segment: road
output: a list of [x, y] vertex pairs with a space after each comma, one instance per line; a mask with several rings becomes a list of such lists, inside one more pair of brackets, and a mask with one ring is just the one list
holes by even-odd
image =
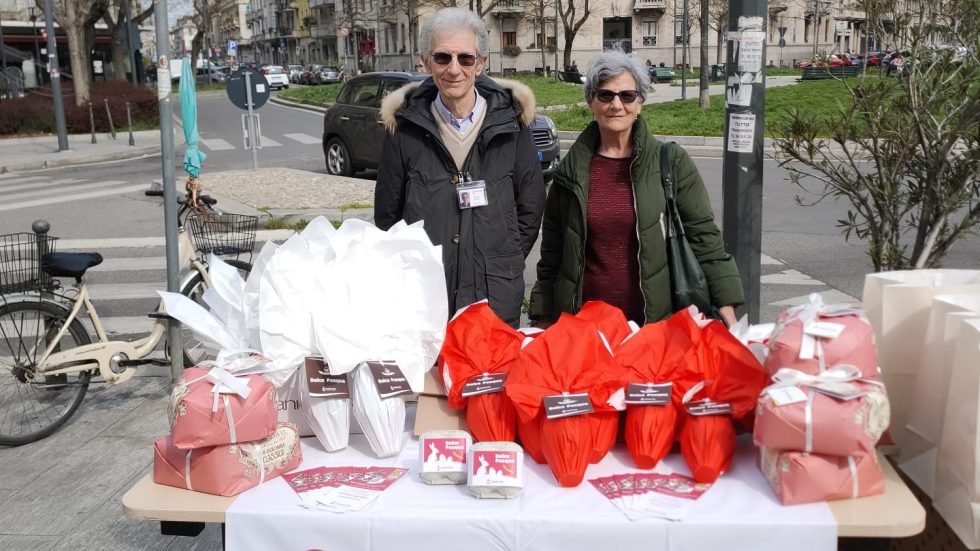
[[[161, 159], [157, 157], [65, 169], [58, 169], [0, 177], [0, 232], [28, 231], [33, 220], [43, 217], [51, 222], [53, 234], [68, 240], [163, 236], [161, 199], [143, 196], [150, 182], [161, 177]], [[786, 173], [772, 161], [766, 161], [763, 230], [762, 320], [772, 319], [779, 310], [813, 292], [830, 292], [828, 299], [860, 298], [864, 274], [872, 270], [860, 241], [845, 242], [834, 222], [846, 215], [846, 203], [825, 201], [809, 208], [796, 205], [794, 198], [801, 190], [786, 179]], [[109, 260], [89, 277], [105, 314], [118, 320], [109, 324], [120, 332], [141, 332], [149, 323], [142, 317], [154, 307], [153, 289], [164, 287], [163, 247], [127, 246], [101, 250]], [[259, 166], [281, 166], [323, 172], [323, 158], [319, 138], [322, 118], [318, 113], [268, 103], [261, 111], [264, 148], [259, 153]], [[208, 172], [247, 167], [252, 159], [241, 143], [241, 111], [231, 105], [222, 93], [210, 93], [199, 96], [199, 123], [203, 150], [209, 155], [203, 166], [205, 186]], [[695, 158], [720, 221], [722, 160], [715, 158]], [[947, 258], [946, 267], [977, 267], [976, 258], [980, 258], [980, 239], [963, 240]], [[184, 177], [179, 164], [182, 148], [175, 159], [179, 181]], [[528, 285], [534, 282], [533, 262], [527, 272]]]

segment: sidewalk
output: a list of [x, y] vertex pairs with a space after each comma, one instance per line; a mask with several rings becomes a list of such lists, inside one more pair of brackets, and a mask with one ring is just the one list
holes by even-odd
[[[97, 144], [91, 144], [91, 134], [68, 135], [69, 150], [59, 153], [57, 136], [0, 139], [0, 174], [10, 172], [69, 166], [128, 159], [149, 155], [160, 154], [160, 130], [133, 131], [134, 146], [128, 144], [128, 131], [117, 129], [116, 140], [112, 139], [107, 132], [96, 133]], [[175, 145], [183, 144], [182, 135], [175, 133]]]

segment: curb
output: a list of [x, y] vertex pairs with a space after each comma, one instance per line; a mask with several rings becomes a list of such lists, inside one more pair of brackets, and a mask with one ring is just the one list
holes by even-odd
[[270, 97], [269, 101], [272, 103], [288, 107], [296, 108], [323, 114], [327, 109], [324, 107], [301, 103], [279, 98], [278, 93], [274, 96]]
[[125, 160], [160, 154], [160, 145], [137, 147], [130, 150], [88, 155], [84, 157], [67, 157], [60, 159], [53, 159], [0, 165], [0, 174], [34, 170], [85, 165], [112, 161]]

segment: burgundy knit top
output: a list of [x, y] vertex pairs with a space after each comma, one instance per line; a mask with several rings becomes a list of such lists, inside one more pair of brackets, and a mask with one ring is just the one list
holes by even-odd
[[602, 300], [623, 310], [627, 318], [642, 325], [644, 321], [644, 300], [640, 289], [639, 248], [633, 192], [630, 173], [630, 158], [611, 158], [596, 154], [590, 162], [587, 209], [587, 233], [585, 247], [585, 271], [583, 285], [583, 300]]

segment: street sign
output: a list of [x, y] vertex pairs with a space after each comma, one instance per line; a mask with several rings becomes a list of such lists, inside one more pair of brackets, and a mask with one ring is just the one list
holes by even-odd
[[837, 21], [835, 24], [835, 32], [838, 34], [843, 34], [847, 32], [848, 28], [848, 21]]
[[782, 27], [778, 27], [780, 38], [783, 38], [788, 28], [784, 26], [780, 26]]
[[349, 28], [345, 26], [339, 28], [341, 36], [345, 36], [345, 37], [349, 35]]
[[786, 42], [784, 38], [780, 38], [778, 45], [778, 47], [783, 48], [786, 46]]
[[230, 75], [226, 82], [226, 92], [229, 99], [234, 105], [241, 109], [245, 110], [249, 110], [248, 99], [249, 92], [246, 88], [246, 83], [245, 72], [250, 73], [252, 109], [260, 109], [267, 101], [270, 94], [268, 83], [265, 77], [259, 72], [248, 68], [242, 67]]
[[234, 40], [228, 40], [227, 49], [229, 56], [237, 56], [238, 43]]

